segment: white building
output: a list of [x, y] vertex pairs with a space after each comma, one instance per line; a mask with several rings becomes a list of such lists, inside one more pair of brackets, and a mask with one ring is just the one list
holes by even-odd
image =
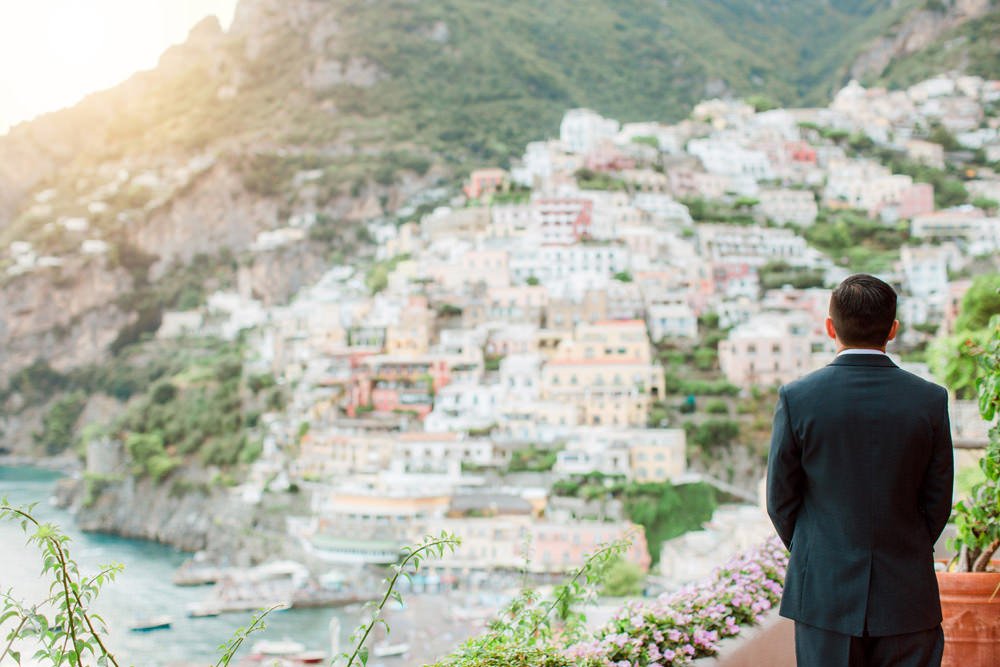
[[748, 226], [713, 224], [698, 225], [697, 232], [698, 244], [703, 257], [714, 262], [736, 263], [759, 267], [771, 261], [784, 261], [795, 266], [808, 263], [807, 243], [803, 237], [795, 235], [791, 230]]
[[813, 193], [809, 190], [775, 189], [762, 189], [758, 195], [760, 212], [772, 221], [779, 223], [793, 223], [801, 227], [810, 226], [815, 222], [818, 212], [818, 207]]
[[655, 303], [648, 306], [646, 317], [651, 339], [657, 341], [666, 338], [682, 338], [693, 339], [697, 337], [697, 317], [690, 306], [684, 300], [665, 303]]
[[620, 125], [616, 120], [605, 118], [590, 109], [572, 109], [565, 114], [560, 126], [560, 140], [566, 150], [572, 153], [584, 154], [593, 150], [604, 140], [613, 140], [618, 133]]
[[699, 158], [708, 172], [733, 177], [742, 176], [751, 178], [755, 181], [771, 179], [775, 176], [768, 156], [762, 151], [745, 148], [733, 142], [711, 138], [690, 140], [687, 146], [687, 152]]
[[986, 255], [1000, 251], [1000, 218], [986, 216], [978, 209], [967, 206], [964, 206], [915, 217], [911, 223], [911, 236], [916, 239], [937, 240], [953, 240], [970, 255]]
[[900, 266], [904, 288], [911, 296], [925, 298], [936, 296], [943, 296], [947, 292], [949, 283], [948, 272], [950, 256], [954, 250], [954, 246], [949, 247], [939, 246], [902, 246], [900, 256]]

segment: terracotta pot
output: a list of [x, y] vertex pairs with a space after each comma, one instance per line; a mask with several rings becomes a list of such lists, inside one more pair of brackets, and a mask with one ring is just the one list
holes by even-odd
[[940, 592], [945, 640], [945, 646], [942, 667], [995, 667], [1000, 664], [1000, 572], [975, 573], [937, 572]]

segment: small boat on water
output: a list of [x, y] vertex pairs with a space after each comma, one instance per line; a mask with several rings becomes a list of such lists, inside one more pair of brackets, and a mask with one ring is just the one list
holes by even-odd
[[278, 641], [268, 640], [261, 640], [254, 643], [251, 649], [251, 653], [255, 655], [267, 657], [292, 657], [301, 654], [305, 651], [305, 646], [301, 643], [286, 639]]
[[198, 618], [217, 617], [222, 613], [219, 609], [207, 605], [195, 603], [188, 606], [187, 609], [187, 616], [191, 618]]
[[394, 644], [386, 643], [379, 644], [374, 646], [372, 652], [374, 656], [382, 658], [387, 657], [398, 657], [403, 656], [410, 651], [410, 644], [408, 643], [402, 642]]
[[170, 628], [172, 624], [172, 618], [169, 616], [159, 616], [146, 619], [142, 619], [131, 625], [129, 629], [134, 632], [146, 632]]

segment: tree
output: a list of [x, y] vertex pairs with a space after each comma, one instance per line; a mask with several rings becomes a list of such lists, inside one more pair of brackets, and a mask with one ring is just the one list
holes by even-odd
[[955, 324], [956, 332], [975, 331], [984, 329], [987, 325], [991, 316], [1000, 312], [1000, 273], [981, 275], [975, 279], [963, 298], [961, 303], [960, 312]]
[[601, 591], [601, 595], [612, 597], [626, 597], [638, 595], [641, 591], [643, 576], [641, 569], [635, 564], [620, 558], [611, 563], [605, 574]]
[[751, 105], [756, 112], [760, 113], [778, 108], [779, 104], [772, 98], [766, 95], [760, 94], [750, 96], [746, 100], [747, 104]]
[[620, 282], [627, 283], [631, 283], [633, 279], [632, 274], [626, 271], [622, 271], [614, 274], [613, 279]]
[[928, 364], [934, 376], [954, 392], [958, 399], [970, 400], [975, 397], [978, 372], [976, 361], [968, 352], [970, 341], [973, 347], [985, 345], [985, 329], [980, 331], [960, 333], [949, 337], [939, 338], [932, 342], [928, 349], [927, 356]]
[[699, 347], [694, 352], [693, 358], [695, 366], [700, 370], [705, 371], [712, 370], [716, 365], [718, 355], [716, 350], [710, 347]]

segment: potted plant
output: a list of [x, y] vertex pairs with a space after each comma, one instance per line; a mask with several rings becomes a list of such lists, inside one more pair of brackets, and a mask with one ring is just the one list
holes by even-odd
[[979, 463], [984, 479], [973, 487], [970, 497], [955, 504], [953, 517], [956, 535], [951, 544], [957, 554], [950, 564], [949, 571], [938, 573], [946, 642], [943, 666], [950, 667], [1000, 664], [1000, 572], [990, 564], [1000, 545], [1000, 316], [994, 316], [988, 326], [989, 336], [984, 346], [968, 345], [969, 351], [977, 360], [982, 373], [976, 382], [980, 414], [990, 424], [988, 448]]

